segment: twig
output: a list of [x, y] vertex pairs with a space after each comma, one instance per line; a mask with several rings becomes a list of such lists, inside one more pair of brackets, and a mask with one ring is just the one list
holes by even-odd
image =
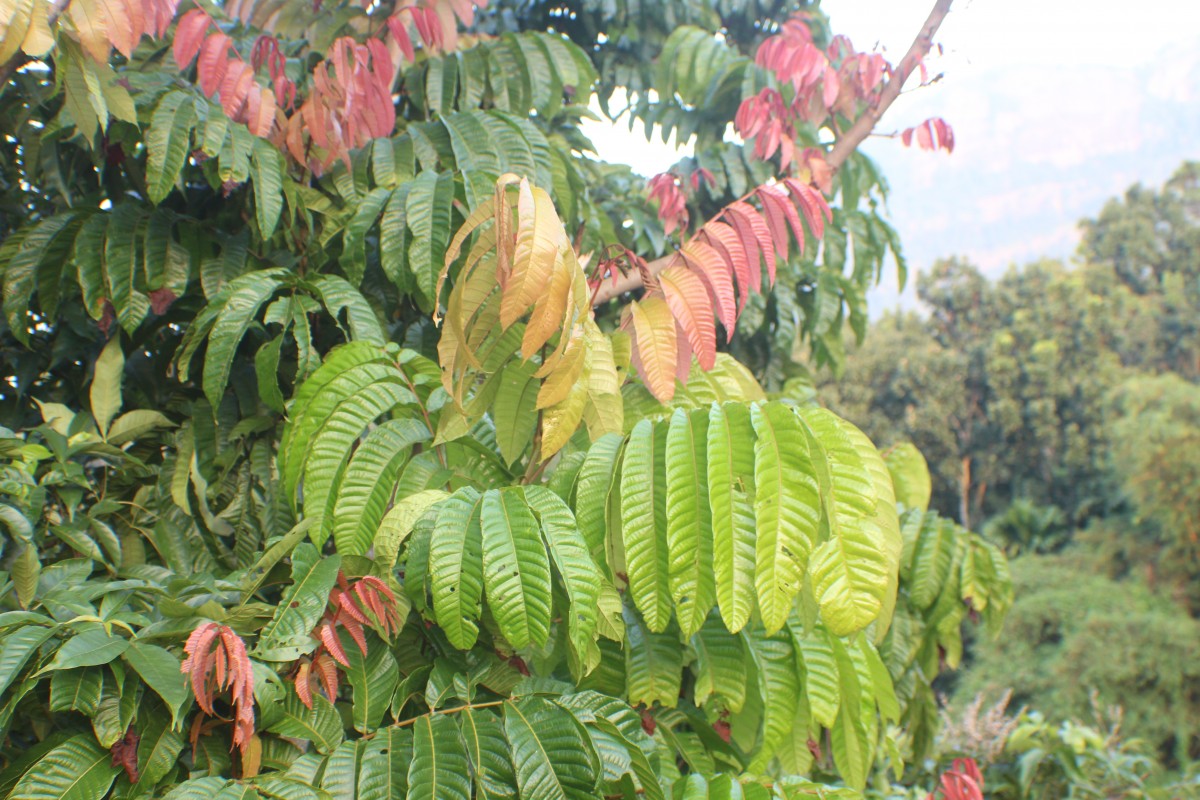
[[[871, 133], [883, 115], [898, 97], [907, 79], [931, 48], [933, 38], [949, 11], [953, 0], [936, 0], [934, 6], [917, 36], [881, 91], [878, 103], [863, 113], [846, 132], [838, 137], [825, 159], [835, 172]], [[599, 305], [624, 293], [643, 286], [640, 274], [634, 271], [613, 282], [607, 282], [595, 294], [592, 305]], [[670, 265], [676, 254], [672, 253], [648, 263], [648, 272], [654, 276]]]

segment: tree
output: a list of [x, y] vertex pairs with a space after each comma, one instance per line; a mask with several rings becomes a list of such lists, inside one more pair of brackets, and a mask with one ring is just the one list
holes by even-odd
[[[897, 68], [828, 34], [819, 13], [779, 3], [586, 3], [566, 14], [558, 4], [498, 2], [478, 14], [466, 0], [376, 5], [235, 2], [179, 9], [171, 0], [73, 0], [52, 6], [19, 2], [3, 27], [1, 115], [16, 156], [4, 165], [3, 342], [5, 357], [0, 515], [6, 535], [0, 633], [0, 783], [20, 798], [631, 797], [703, 792], [788, 797], [862, 789], [884, 751], [894, 763], [928, 745], [932, 682], [969, 606], [996, 622], [1011, 600], [1004, 556], [976, 535], [923, 513], [920, 492], [904, 491], [910, 523], [901, 528], [894, 489], [928, 483], [919, 460], [887, 462], [860, 430], [824, 409], [769, 398], [748, 369], [717, 348], [748, 312], [834, 358], [843, 319], [862, 330], [862, 296], [896, 242], [876, 211], [882, 179], [854, 149], [916, 69], [950, 3], [942, 0]], [[606, 101], [618, 85], [633, 90], [634, 118], [700, 137], [698, 157], [649, 182], [656, 214], [627, 170], [591, 161], [578, 125], [593, 87]], [[914, 134], [921, 146], [951, 146], [940, 120]], [[723, 142], [730, 120], [747, 136], [747, 148]], [[625, 270], [642, 284], [636, 296], [622, 292]]]

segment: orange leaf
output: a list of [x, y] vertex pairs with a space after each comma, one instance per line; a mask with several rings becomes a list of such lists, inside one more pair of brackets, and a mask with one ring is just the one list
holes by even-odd
[[322, 623], [317, 630], [318, 637], [329, 653], [338, 663], [345, 667], [349, 668], [349, 662], [347, 657], [334, 628], [330, 623]]
[[756, 288], [761, 290], [760, 253], [767, 267], [769, 285], [774, 285], [776, 270], [776, 255], [772, 245], [770, 231], [763, 217], [749, 204], [740, 201], [727, 206], [726, 211], [736, 228], [750, 259], [751, 276]]
[[313, 666], [318, 674], [324, 686], [327, 698], [332, 702], [336, 700], [339, 682], [337, 666], [328, 654], [320, 654], [313, 662]]
[[226, 115], [232, 120], [238, 120], [240, 116], [248, 95], [254, 83], [254, 73], [249, 64], [238, 59], [230, 59], [220, 85], [219, 93], [222, 107]]
[[511, 273], [502, 298], [500, 320], [503, 328], [507, 329], [528, 310], [545, 290], [558, 259], [560, 247], [565, 243], [565, 233], [548, 194], [544, 190], [530, 186], [528, 180], [522, 178], [518, 202], [518, 229], [516, 247]]
[[793, 178], [787, 178], [785, 182], [804, 216], [809, 229], [817, 240], [823, 239], [825, 222], [832, 220], [832, 213], [821, 192], [811, 186]]
[[105, 21], [105, 27], [111, 44], [127, 58], [131, 56], [145, 30], [145, 20], [141, 0], [99, 0], [99, 6]]
[[697, 270], [707, 285], [714, 299], [718, 315], [727, 332], [727, 341], [731, 338], [736, 324], [737, 314], [737, 305], [731, 270], [727, 263], [716, 250], [705, 242], [698, 240], [692, 240], [680, 250], [687, 263]]
[[[715, 365], [716, 337], [712, 306], [708, 291], [700, 277], [685, 266], [671, 266], [661, 272], [658, 277], [668, 306], [685, 335], [691, 351], [695, 353], [702, 369], [709, 370]], [[690, 352], [688, 358], [678, 358], [678, 362], [686, 362], [690, 365]]]
[[67, 7], [67, 14], [74, 26], [84, 50], [97, 62], [107, 63], [111, 52], [111, 46], [108, 39], [106, 17], [98, 6], [96, 0], [73, 0]]
[[311, 710], [313, 708], [312, 693], [312, 688], [310, 682], [310, 671], [311, 667], [310, 662], [304, 661], [299, 666], [294, 681], [295, 689], [299, 698], [304, 705]]
[[795, 237], [802, 256], [805, 248], [805, 234], [796, 210], [783, 190], [773, 185], [765, 184], [758, 187], [756, 193], [762, 203], [768, 223], [778, 252], [786, 259], [789, 252], [789, 239], [788, 232], [789, 226]]
[[659, 295], [649, 295], [638, 301], [632, 301], [628, 307], [629, 317], [632, 321], [634, 344], [634, 360], [643, 380], [653, 395], [661, 402], [669, 402], [673, 397], [675, 389], [675, 375], [677, 363], [677, 348], [675, 320], [664, 298]]
[[[713, 221], [706, 224], [701, 231], [705, 241], [721, 254], [725, 261], [732, 265], [733, 272], [737, 280], [739, 297], [738, 308], [739, 315], [744, 308], [752, 287], [752, 280], [749, 256], [736, 230], [727, 223], [719, 221]], [[757, 253], [752, 253], [757, 264]]]
[[201, 47], [199, 56], [198, 73], [201, 90], [210, 97], [216, 93], [221, 85], [229, 65], [228, 51], [232, 43], [231, 37], [223, 33], [214, 33], [207, 37]]

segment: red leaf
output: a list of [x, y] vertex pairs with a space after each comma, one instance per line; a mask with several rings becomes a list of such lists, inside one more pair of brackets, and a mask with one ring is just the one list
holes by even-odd
[[160, 288], [149, 292], [149, 298], [152, 312], [156, 315], [161, 315], [165, 313], [170, 306], [177, 298], [174, 292], [168, 288]]
[[[711, 370], [715, 364], [716, 346], [716, 335], [711, 301], [704, 283], [698, 275], [686, 267], [677, 265], [666, 268], [658, 276], [663, 293], [673, 315], [686, 336], [691, 352], [695, 353], [702, 369]], [[690, 367], [690, 357], [686, 359], [679, 357], [677, 364], [686, 360]]]
[[312, 688], [310, 682], [310, 671], [311, 667], [310, 662], [304, 661], [299, 666], [294, 681], [296, 691], [299, 698], [304, 705], [311, 710], [313, 708], [312, 693]]
[[132, 725], [127, 730], [123, 738], [114, 743], [111, 749], [111, 766], [124, 768], [130, 783], [136, 783], [139, 778], [137, 751], [140, 740], [140, 737]]
[[327, 697], [331, 703], [336, 700], [339, 682], [337, 667], [332, 658], [327, 654], [319, 654], [313, 662], [313, 666], [323, 684]]
[[187, 69], [195, 58], [204, 40], [204, 36], [211, 22], [211, 18], [201, 9], [192, 9], [181, 17], [176, 28], [173, 44], [173, 56], [178, 66], [182, 69]]
[[785, 183], [804, 216], [809, 229], [817, 240], [823, 239], [825, 223], [832, 220], [832, 213], [822, 194], [812, 187], [793, 178], [787, 178]]
[[686, 385], [689, 378], [693, 360], [693, 352], [686, 333], [676, 319], [675, 327], [677, 355], [675, 377], [680, 384]]
[[404, 10], [402, 10], [387, 20], [387, 26], [405, 58], [410, 63], [415, 62], [415, 50], [408, 29], [406, 22], [400, 16]]
[[250, 65], [238, 59], [230, 59], [219, 89], [220, 101], [225, 114], [232, 120], [240, 120], [248, 96], [254, 83], [254, 72]]
[[201, 90], [207, 95], [211, 97], [219, 90], [229, 64], [228, 51], [232, 43], [231, 38], [223, 33], [214, 33], [207, 37], [201, 47], [198, 65], [198, 74]]
[[786, 259], [788, 252], [788, 229], [789, 227], [798, 244], [801, 256], [804, 252], [806, 243], [805, 233], [796, 209], [789, 200], [787, 193], [776, 185], [764, 184], [758, 188], [757, 193], [767, 213], [766, 217], [771, 227], [776, 246], [780, 248], [780, 252]]

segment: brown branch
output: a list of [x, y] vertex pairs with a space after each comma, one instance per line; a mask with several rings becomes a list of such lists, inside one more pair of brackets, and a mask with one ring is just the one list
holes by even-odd
[[[3, 91], [12, 75], [17, 69], [23, 66], [30, 60], [19, 48], [0, 68], [0, 91]], [[47, 27], [53, 29], [58, 19], [72, 0], [55, 0], [48, 12]]]
[[[835, 172], [872, 132], [884, 114], [900, 94], [904, 84], [931, 47], [933, 38], [949, 11], [953, 0], [937, 0], [917, 36], [881, 91], [877, 104], [865, 111], [836, 141], [825, 159]], [[641, 275], [635, 271], [602, 284], [594, 294], [593, 305], [599, 305], [624, 293], [642, 287]], [[668, 266], [677, 257], [674, 252], [648, 263], [649, 274], [656, 275]]]

